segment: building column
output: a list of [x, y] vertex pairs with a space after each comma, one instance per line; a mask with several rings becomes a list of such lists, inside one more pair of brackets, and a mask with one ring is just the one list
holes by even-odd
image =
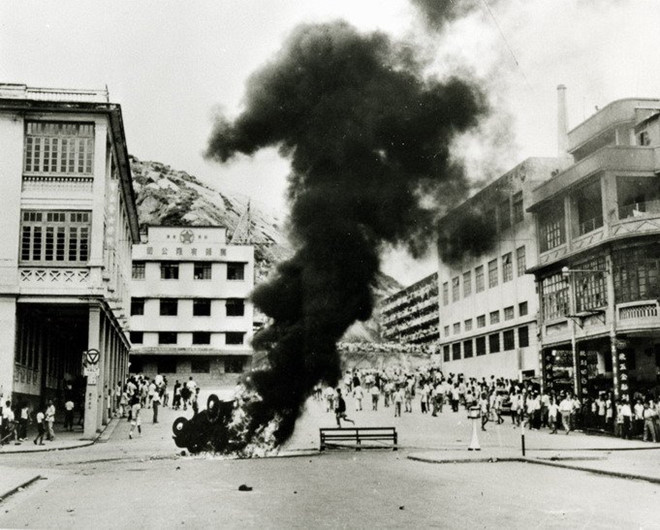
[[[86, 384], [85, 399], [84, 433], [83, 436], [87, 439], [92, 439], [97, 435], [97, 430], [100, 426], [99, 419], [99, 408], [101, 405], [101, 399], [102, 381], [100, 373], [98, 378], [88, 375]], [[88, 311], [88, 349], [95, 349], [99, 351], [103, 357], [104, 353], [101, 347], [101, 327], [100, 308], [96, 306], [90, 306]], [[102, 363], [102, 358], [99, 361], [99, 367]]]
[[14, 370], [15, 350], [19, 345], [16, 340], [17, 321], [16, 320], [16, 297], [0, 297], [0, 329], [2, 329], [0, 336], [0, 392], [3, 402], [12, 398]]

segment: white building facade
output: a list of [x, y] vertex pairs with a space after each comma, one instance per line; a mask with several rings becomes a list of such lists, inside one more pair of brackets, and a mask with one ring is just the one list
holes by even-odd
[[[15, 403], [27, 402], [36, 408], [52, 398], [61, 411], [65, 395], [74, 399], [78, 410], [84, 408], [84, 436], [92, 437], [108, 419], [108, 391], [127, 373], [129, 343], [125, 336], [128, 309], [131, 245], [140, 238], [120, 105], [109, 103], [107, 91], [30, 88], [24, 85], [1, 84], [0, 89], [0, 175], [2, 179], [0, 206], [3, 223], [3, 239], [0, 248], [0, 321], [3, 332], [0, 336], [0, 393]], [[97, 361], [85, 378], [82, 364], [83, 354], [90, 350]]]
[[493, 234], [485, 250], [476, 255], [466, 252], [461, 258], [451, 263], [443, 262], [441, 249], [438, 277], [439, 289], [439, 303], [440, 347], [443, 371], [464, 374], [468, 377], [504, 377], [516, 379], [537, 377], [540, 373], [536, 323], [538, 304], [533, 275], [526, 274], [527, 269], [536, 264], [537, 254], [533, 217], [525, 210], [531, 199], [531, 190], [567, 164], [567, 160], [556, 158], [530, 158], [520, 164], [441, 219], [441, 230], [451, 230], [461, 222], [468, 211], [480, 212], [493, 228]]
[[252, 355], [253, 309], [249, 296], [254, 286], [254, 248], [250, 245], [234, 245], [227, 242], [226, 228], [216, 227], [183, 227], [149, 226], [146, 241], [133, 247], [133, 258], [131, 292], [131, 371], [151, 376], [162, 373], [172, 385], [176, 380], [183, 381], [192, 376], [202, 388], [215, 388], [235, 384], [240, 374], [250, 369]]

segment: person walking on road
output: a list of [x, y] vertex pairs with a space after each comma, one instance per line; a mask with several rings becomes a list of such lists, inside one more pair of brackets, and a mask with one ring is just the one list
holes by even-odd
[[139, 435], [141, 435], [141, 423], [140, 412], [141, 408], [140, 397], [135, 394], [132, 399], [131, 406], [131, 427], [129, 433], [129, 439], [133, 439], [133, 433], [136, 427]]
[[159, 407], [161, 403], [161, 399], [160, 395], [157, 391], [152, 397], [152, 404], [153, 416], [152, 420], [154, 424], [158, 424], [158, 415]]
[[573, 404], [570, 395], [568, 393], [560, 403], [559, 407], [559, 411], [561, 415], [562, 424], [565, 431], [566, 435], [568, 435], [571, 429], [570, 421], [571, 413], [573, 409]]
[[486, 393], [484, 391], [481, 396], [478, 404], [481, 416], [481, 430], [486, 431], [485, 425], [489, 420], [489, 401]]
[[352, 424], [356, 423], [352, 420], [346, 416], [346, 404], [341, 392], [341, 388], [337, 388], [336, 393], [335, 412], [337, 424], [341, 429], [341, 421], [342, 419]]

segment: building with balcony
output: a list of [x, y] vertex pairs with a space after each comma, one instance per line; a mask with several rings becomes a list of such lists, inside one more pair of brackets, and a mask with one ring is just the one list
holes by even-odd
[[617, 397], [639, 390], [657, 389], [660, 364], [660, 320], [657, 312], [660, 288], [660, 99], [636, 99], [615, 100], [568, 133], [568, 151], [573, 158], [572, 165], [534, 190], [528, 207], [535, 219], [538, 237], [538, 257], [531, 269], [539, 287], [539, 327], [543, 381], [547, 388], [571, 388], [584, 397], [593, 396], [600, 390], [613, 391]]
[[181, 227], [149, 226], [146, 241], [133, 247], [130, 321], [131, 359], [131, 371], [153, 376], [161, 374], [167, 377], [170, 384], [193, 377], [201, 387], [214, 389], [235, 384], [240, 374], [249, 369], [252, 355], [253, 306], [248, 297], [254, 286], [254, 248], [250, 245], [228, 244], [225, 227]]
[[[491, 375], [516, 379], [538, 377], [540, 372], [536, 320], [538, 304], [533, 275], [527, 274], [527, 269], [536, 265], [537, 246], [532, 215], [526, 211], [534, 188], [568, 165], [568, 158], [530, 158], [521, 163], [446, 215], [440, 222], [440, 230], [447, 233], [459, 230], [469, 216], [474, 215], [481, 219], [483, 233], [468, 235], [480, 241], [476, 250], [467, 246], [450, 259], [446, 250], [441, 248], [438, 276], [440, 289], [439, 312], [440, 335], [439, 344], [442, 355], [443, 372], [464, 373], [468, 377], [487, 377]], [[459, 237], [457, 245], [463, 244]]]
[[387, 341], [409, 344], [429, 345], [438, 343], [438, 293], [437, 272], [386, 298], [383, 303], [381, 314], [382, 337]]
[[[0, 120], [2, 193], [0, 199], [4, 230], [0, 254], [0, 320], [3, 332], [0, 338], [0, 394], [16, 403], [27, 401], [35, 407], [52, 398], [62, 406], [65, 395], [70, 394], [85, 411], [85, 436], [93, 436], [101, 425], [108, 420], [108, 392], [127, 372], [129, 343], [124, 333], [129, 301], [128, 289], [132, 243], [140, 237], [120, 105], [110, 103], [107, 91], [43, 89], [14, 84], [0, 84]], [[91, 352], [91, 358], [85, 378], [82, 362], [84, 352]]]

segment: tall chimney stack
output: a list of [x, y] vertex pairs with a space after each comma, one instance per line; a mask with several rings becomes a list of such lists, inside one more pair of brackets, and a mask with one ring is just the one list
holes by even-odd
[[558, 106], [557, 109], [558, 113], [557, 117], [558, 147], [558, 156], [567, 156], [568, 152], [568, 126], [566, 102], [566, 86], [560, 83], [557, 87]]

